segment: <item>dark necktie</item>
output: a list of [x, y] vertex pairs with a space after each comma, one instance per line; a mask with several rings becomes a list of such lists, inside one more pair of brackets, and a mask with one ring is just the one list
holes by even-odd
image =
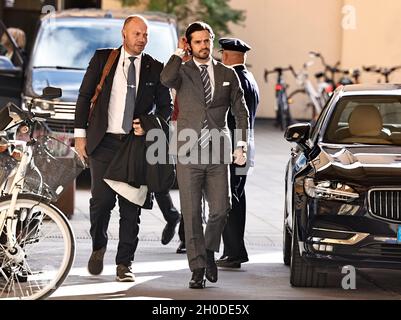
[[124, 114], [122, 128], [127, 133], [131, 132], [134, 113], [135, 106], [136, 92], [136, 71], [134, 63], [136, 57], [129, 57], [131, 62], [128, 70], [127, 79], [126, 77], [127, 83], [127, 90], [125, 104]]
[[[212, 100], [212, 93], [210, 79], [209, 74], [207, 70], [208, 65], [200, 65], [201, 69], [200, 73], [204, 89], [205, 99], [206, 106], [209, 106]], [[208, 145], [211, 137], [210, 132], [208, 127], [207, 118], [205, 118], [201, 131], [199, 140], [198, 140], [201, 147], [202, 148], [206, 148]]]

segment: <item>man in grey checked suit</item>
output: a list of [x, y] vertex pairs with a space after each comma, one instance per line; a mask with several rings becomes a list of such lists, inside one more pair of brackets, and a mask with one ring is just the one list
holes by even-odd
[[[184, 37], [180, 39], [177, 51], [170, 59], [161, 73], [161, 83], [176, 90], [180, 109], [177, 121], [177, 174], [180, 194], [181, 208], [185, 223], [185, 236], [189, 266], [192, 272], [192, 277], [189, 283], [189, 288], [203, 288], [205, 284], [204, 276], [211, 282], [217, 282], [217, 268], [214, 257], [214, 252], [218, 252], [222, 233], [230, 207], [230, 192], [228, 170], [228, 165], [234, 157], [234, 163], [243, 166], [246, 162], [247, 132], [249, 125], [249, 116], [242, 89], [235, 71], [214, 60], [211, 56], [214, 35], [210, 26], [202, 22], [195, 22], [188, 26]], [[230, 132], [227, 125], [227, 113], [230, 107], [236, 120], [237, 132], [236, 147], [232, 153]], [[201, 204], [202, 194], [206, 197], [209, 207], [209, 215], [205, 233], [203, 233]], [[188, 50], [193, 58], [183, 64], [182, 58]]]

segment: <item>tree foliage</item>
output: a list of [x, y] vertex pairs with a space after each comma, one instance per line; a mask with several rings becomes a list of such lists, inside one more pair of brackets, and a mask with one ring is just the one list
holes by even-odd
[[[244, 21], [245, 17], [244, 11], [231, 8], [229, 4], [229, 0], [147, 0], [147, 10], [152, 11], [158, 11], [176, 15], [180, 31], [181, 30], [185, 30], [189, 23], [199, 20], [203, 21], [211, 25], [217, 37], [225, 35], [230, 32], [229, 23], [239, 24]], [[137, 5], [144, 2], [144, 0], [121, 0], [124, 5]]]
[[229, 5], [227, 0], [200, 0], [199, 13], [200, 14], [199, 19], [206, 22], [212, 26], [217, 35], [227, 35], [230, 31], [228, 25], [229, 21], [235, 24], [237, 24], [245, 20], [245, 15], [244, 11], [232, 9]]
[[141, 0], [119, 0], [121, 1], [123, 6], [133, 6], [137, 5], [141, 3]]

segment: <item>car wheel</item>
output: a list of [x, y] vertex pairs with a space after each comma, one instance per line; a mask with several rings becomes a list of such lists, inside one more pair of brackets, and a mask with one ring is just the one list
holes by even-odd
[[294, 216], [294, 225], [292, 239], [291, 261], [290, 274], [290, 282], [292, 286], [297, 287], [325, 287], [327, 283], [327, 274], [325, 273], [317, 272], [316, 268], [312, 266], [307, 264], [305, 260], [301, 257], [299, 249], [298, 238], [296, 223], [296, 219]]
[[291, 262], [291, 251], [292, 241], [292, 237], [288, 230], [286, 223], [285, 224], [286, 212], [287, 211], [286, 209], [284, 210], [285, 214], [283, 226], [283, 261], [286, 266], [290, 266]]

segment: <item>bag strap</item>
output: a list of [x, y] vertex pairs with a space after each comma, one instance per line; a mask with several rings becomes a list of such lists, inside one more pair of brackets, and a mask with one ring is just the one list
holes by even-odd
[[89, 119], [91, 119], [91, 117], [95, 108], [95, 105], [98, 97], [102, 90], [102, 89], [105, 79], [108, 75], [119, 53], [119, 49], [115, 49], [110, 52], [110, 53], [104, 68], [102, 72], [101, 80], [100, 81], [96, 87], [95, 93], [93, 97], [91, 99], [91, 106], [89, 114]]

